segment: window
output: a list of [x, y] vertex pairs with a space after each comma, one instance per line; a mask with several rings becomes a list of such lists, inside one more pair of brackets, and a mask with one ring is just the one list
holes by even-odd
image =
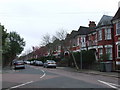
[[120, 20], [117, 24], [116, 22], [116, 34], [120, 34]]
[[77, 40], [77, 46], [81, 45], [80, 44], [80, 37], [78, 37]]
[[85, 47], [86, 45], [86, 41], [84, 36], [82, 39], [82, 47]]
[[103, 49], [101, 47], [99, 50], [99, 57], [100, 59], [103, 54]]
[[109, 28], [105, 29], [105, 39], [108, 40], [106, 39], [111, 39], [111, 30], [112, 29]]
[[120, 56], [120, 45], [118, 45], [118, 51], [117, 49], [118, 55], [119, 58]]
[[106, 54], [108, 55], [108, 59], [111, 60], [112, 60], [112, 48], [106, 48]]
[[102, 40], [102, 30], [99, 30], [98, 33], [98, 40]]

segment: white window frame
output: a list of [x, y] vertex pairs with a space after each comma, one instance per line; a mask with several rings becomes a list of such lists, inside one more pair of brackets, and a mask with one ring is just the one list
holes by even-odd
[[120, 49], [119, 51], [120, 47], [119, 49], [120, 45], [117, 45], [117, 58], [120, 58], [120, 54], [119, 56], [120, 51]]
[[86, 47], [86, 37], [81, 37], [81, 41], [82, 47]]
[[103, 56], [103, 48], [99, 48], [99, 58], [100, 58], [102, 54]]
[[[112, 47], [106, 47], [106, 54], [110, 54], [109, 59], [110, 60], [112, 60]], [[109, 49], [111, 50], [108, 50]]]
[[102, 30], [99, 30], [98, 33], [98, 41], [102, 40]]
[[[116, 23], [116, 35], [120, 35], [120, 21]], [[118, 32], [119, 30], [119, 34]]]
[[105, 40], [110, 40], [111, 38], [111, 30], [112, 29], [108, 28], [106, 29], [105, 30]]

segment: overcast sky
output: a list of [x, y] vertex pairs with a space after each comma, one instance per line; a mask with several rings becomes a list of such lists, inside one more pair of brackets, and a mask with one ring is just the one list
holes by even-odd
[[105, 15], [107, 15], [114, 16], [118, 8], [118, 1], [120, 0], [0, 0], [0, 23], [5, 26], [9, 33], [11, 31], [17, 31], [20, 36], [24, 38], [26, 42], [26, 46], [24, 52], [27, 50], [32, 49], [32, 46], [38, 46], [40, 45], [42, 36], [46, 34], [47, 33], [51, 35], [51, 36], [55, 34], [57, 30], [63, 29], [67, 31], [69, 33], [73, 30], [78, 30], [79, 26], [88, 26], [89, 21], [95, 21], [96, 23], [97, 24], [102, 16]]

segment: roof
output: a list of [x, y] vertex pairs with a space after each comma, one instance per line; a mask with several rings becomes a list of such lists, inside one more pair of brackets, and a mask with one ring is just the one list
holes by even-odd
[[120, 19], [120, 8], [119, 6], [118, 10], [112, 20]]
[[71, 35], [71, 38], [75, 37], [77, 34], [79, 32], [74, 30], [72, 31], [70, 37]]
[[78, 29], [78, 35], [86, 35], [90, 32], [90, 28], [88, 27], [79, 26], [81, 27]]
[[111, 16], [103, 15], [98, 24], [97, 27], [108, 25], [112, 24], [111, 21], [113, 17]]

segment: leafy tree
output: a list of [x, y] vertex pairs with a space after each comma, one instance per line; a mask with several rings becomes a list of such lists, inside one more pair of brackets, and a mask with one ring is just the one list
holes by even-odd
[[19, 34], [16, 33], [18, 32], [10, 32], [8, 36], [10, 47], [9, 52], [12, 54], [9, 54], [13, 56], [12, 60], [13, 59], [23, 51], [25, 44], [25, 42], [23, 38], [21, 38]]
[[2, 41], [3, 49], [3, 55], [2, 53], [3, 59], [3, 65], [5, 65], [10, 64], [12, 60], [16, 58], [16, 56], [20, 54], [23, 50], [25, 45], [25, 42], [23, 38], [21, 38], [19, 34], [16, 33], [18, 32], [14, 32], [6, 33], [8, 32], [3, 30], [2, 35], [2, 39], [3, 43]]

